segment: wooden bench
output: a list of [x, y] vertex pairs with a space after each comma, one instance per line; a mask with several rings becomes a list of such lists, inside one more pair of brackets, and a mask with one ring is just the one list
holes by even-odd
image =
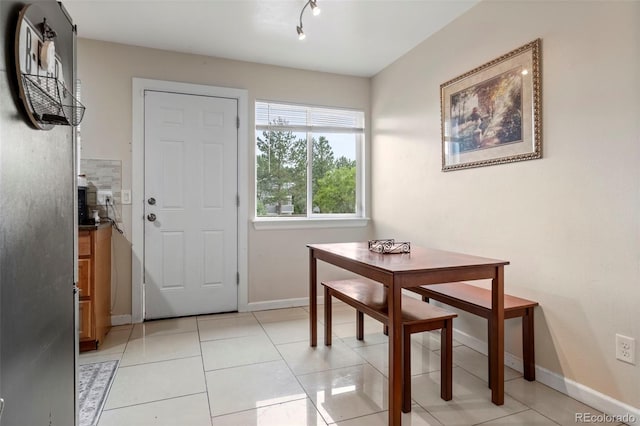
[[[402, 409], [405, 413], [411, 411], [411, 368], [410, 335], [414, 333], [441, 329], [441, 398], [448, 401], [452, 399], [452, 321], [457, 315], [407, 296], [403, 296], [401, 301], [403, 322], [403, 358], [403, 396], [403, 405]], [[389, 322], [386, 288], [382, 284], [366, 280], [351, 279], [347, 280], [323, 282], [325, 301], [325, 345], [330, 346], [332, 342], [332, 296], [357, 309], [357, 340], [363, 340], [363, 312], [387, 326]]]
[[[422, 295], [424, 301], [427, 302], [431, 299], [482, 317], [488, 320], [488, 333], [489, 347], [491, 347], [491, 290], [478, 287], [462, 282], [449, 283], [416, 287], [407, 289]], [[504, 319], [522, 317], [522, 337], [524, 373], [524, 378], [529, 381], [535, 381], [534, 321], [534, 307], [539, 306], [537, 302], [505, 294], [504, 299]], [[489, 359], [489, 379], [491, 374], [490, 368], [491, 364]], [[489, 387], [491, 387], [490, 379], [489, 380]]]

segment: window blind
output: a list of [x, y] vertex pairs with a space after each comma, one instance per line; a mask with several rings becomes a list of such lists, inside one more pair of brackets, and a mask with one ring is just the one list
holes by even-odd
[[360, 111], [296, 105], [262, 102], [256, 101], [256, 130], [285, 130], [305, 132], [332, 133], [364, 133], [364, 113]]

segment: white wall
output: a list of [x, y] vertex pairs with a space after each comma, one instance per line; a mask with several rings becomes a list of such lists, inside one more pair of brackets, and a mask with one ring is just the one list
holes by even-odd
[[[372, 122], [373, 216], [376, 235], [410, 240], [418, 244], [508, 260], [505, 288], [508, 292], [540, 301], [536, 322], [536, 356], [538, 365], [632, 406], [640, 407], [640, 359], [635, 367], [615, 360], [614, 339], [616, 332], [640, 339], [640, 97], [640, 2], [560, 2], [528, 1], [492, 2], [485, 0], [374, 77], [372, 84]], [[542, 38], [544, 159], [444, 173], [441, 170], [439, 85], [538, 37]], [[484, 323], [465, 315], [455, 321], [462, 330], [486, 341]], [[518, 320], [507, 328], [506, 350], [520, 356]]]
[[[307, 71], [116, 44], [84, 39], [78, 39], [78, 70], [82, 85], [82, 100], [87, 109], [82, 126], [82, 158], [122, 160], [123, 189], [131, 189], [132, 81], [134, 77], [246, 89], [249, 95], [249, 123], [245, 123], [249, 130], [249, 210], [254, 211], [254, 119], [253, 108], [255, 99], [282, 101], [318, 105], [355, 108], [365, 111], [366, 122], [370, 120], [370, 79]], [[308, 254], [305, 244], [315, 242], [366, 240], [371, 227], [312, 230], [256, 230], [249, 224], [249, 302], [254, 303], [286, 299], [305, 298], [308, 293]], [[115, 259], [119, 266], [116, 299], [113, 315], [126, 315], [131, 313], [131, 299], [130, 262], [125, 262], [130, 251], [128, 244], [119, 244]], [[123, 206], [124, 229], [129, 242], [131, 234], [131, 205]]]

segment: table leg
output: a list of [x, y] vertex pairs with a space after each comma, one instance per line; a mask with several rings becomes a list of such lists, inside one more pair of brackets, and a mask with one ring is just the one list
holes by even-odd
[[492, 280], [492, 291], [491, 332], [489, 355], [491, 365], [490, 372], [491, 377], [489, 381], [491, 386], [492, 402], [497, 405], [504, 405], [504, 266], [496, 267], [494, 278]]
[[401, 426], [402, 395], [403, 376], [402, 331], [401, 287], [392, 284], [388, 286], [388, 291], [389, 329], [389, 426]]
[[314, 250], [310, 248], [309, 253], [309, 293], [310, 315], [310, 346], [313, 347], [317, 346], [317, 261], [314, 254]]

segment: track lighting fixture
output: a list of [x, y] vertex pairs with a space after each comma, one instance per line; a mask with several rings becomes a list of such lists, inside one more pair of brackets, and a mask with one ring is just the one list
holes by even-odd
[[296, 28], [299, 40], [305, 40], [306, 36], [303, 30], [302, 16], [307, 6], [311, 6], [312, 14], [317, 17], [321, 11], [317, 4], [317, 0], [308, 0], [303, 7], [300, 14], [299, 24]]

